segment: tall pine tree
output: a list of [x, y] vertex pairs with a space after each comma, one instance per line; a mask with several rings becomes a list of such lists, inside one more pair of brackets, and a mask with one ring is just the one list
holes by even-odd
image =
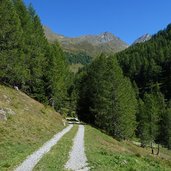
[[6, 0], [4, 1], [0, 1], [0, 18], [1, 16], [0, 23], [0, 28], [1, 26], [0, 33], [0, 81], [4, 83], [21, 87], [24, 83], [24, 79], [26, 76], [24, 61], [25, 59], [22, 51], [23, 41], [23, 31], [21, 27], [19, 18], [16, 12], [12, 2], [10, 0]]
[[136, 128], [136, 121], [135, 115], [136, 111], [137, 103], [135, 96], [135, 93], [129, 80], [123, 76], [122, 71], [117, 62], [116, 58], [112, 57], [107, 58], [102, 55], [92, 63], [92, 65], [88, 68], [87, 75], [85, 74], [83, 82], [81, 82], [80, 97], [78, 100], [78, 113], [81, 118], [85, 119], [94, 124], [100, 128], [106, 130], [110, 134], [120, 139], [127, 139], [134, 136], [134, 132]]

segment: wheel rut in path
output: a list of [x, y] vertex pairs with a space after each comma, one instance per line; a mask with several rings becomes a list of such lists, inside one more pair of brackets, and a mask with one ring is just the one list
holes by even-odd
[[70, 154], [69, 159], [65, 165], [65, 168], [70, 170], [77, 171], [89, 171], [88, 163], [87, 162], [87, 158], [85, 154], [84, 143], [84, 127], [83, 125], [79, 125], [79, 128], [77, 133], [74, 139], [73, 140], [73, 146], [71, 152], [70, 150]]
[[74, 125], [69, 125], [69, 126], [65, 128], [60, 132], [55, 135], [54, 136], [54, 137], [45, 143], [45, 144], [32, 154], [27, 157], [26, 160], [24, 160], [22, 164], [17, 167], [14, 171], [32, 171], [32, 170], [35, 166], [46, 153], [50, 151], [50, 150], [66, 133], [70, 131], [73, 126]]

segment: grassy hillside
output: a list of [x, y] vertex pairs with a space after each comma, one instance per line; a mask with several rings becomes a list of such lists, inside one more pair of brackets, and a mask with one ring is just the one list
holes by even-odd
[[[0, 119], [1, 117], [0, 124], [0, 170], [11, 170], [23, 160], [28, 155], [34, 151], [53, 136], [53, 135], [59, 131], [64, 127], [62, 121], [62, 117], [51, 108], [43, 105], [36, 101], [32, 99], [23, 93], [19, 91], [9, 88], [0, 85]], [[5, 116], [1, 113], [5, 113]]]
[[[57, 132], [64, 128], [62, 121], [62, 117], [51, 108], [47, 106], [44, 106], [21, 92], [13, 89], [2, 86], [0, 86], [0, 133], [0, 170], [12, 170], [30, 154], [41, 146], [45, 142], [51, 138]], [[159, 156], [149, 154], [151, 153], [150, 149], [146, 148], [142, 148], [130, 142], [126, 141], [119, 142], [98, 130], [87, 125], [85, 131], [85, 147], [86, 153], [91, 170], [104, 171], [121, 170], [139, 171], [143, 170], [150, 171], [171, 171], [171, 152], [166, 149], [162, 148]], [[40, 161], [35, 170], [54, 170], [58, 168], [62, 169], [67, 160], [72, 144], [72, 140], [77, 131], [77, 127], [74, 127], [54, 148]], [[7, 117], [2, 116], [3, 110]]]
[[126, 141], [120, 142], [105, 134], [96, 129], [89, 126], [86, 126], [85, 137], [85, 148], [88, 160], [92, 171], [114, 171], [112, 170], [122, 171], [171, 171], [171, 152], [166, 149], [162, 148], [159, 156], [152, 156], [150, 153], [150, 149], [146, 148], [142, 148], [137, 146], [130, 142]]

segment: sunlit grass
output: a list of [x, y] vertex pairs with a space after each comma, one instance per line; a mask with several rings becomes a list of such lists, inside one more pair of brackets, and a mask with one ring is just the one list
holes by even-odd
[[[85, 146], [87, 156], [91, 170], [96, 171], [112, 171], [116, 170], [118, 171], [122, 170], [129, 171], [163, 171], [167, 171], [171, 170], [171, 162], [169, 161], [171, 156], [171, 151], [170, 153], [167, 149], [167, 153], [166, 153], [162, 150], [161, 156], [157, 157], [158, 156], [152, 156], [150, 153], [150, 149], [145, 149], [137, 146], [127, 141], [120, 142], [105, 134], [96, 129], [89, 126], [86, 126], [85, 137]], [[162, 157], [165, 155], [165, 158]]]
[[0, 86], [0, 106], [2, 109], [9, 108], [16, 114], [7, 116], [7, 121], [0, 121], [0, 170], [11, 170], [17, 165], [23, 161], [26, 157], [26, 156], [30, 154], [37, 149], [64, 127], [63, 125], [61, 116], [55, 112], [52, 108], [43, 106], [43, 105], [25, 95], [25, 94], [15, 90], [2, 86]]

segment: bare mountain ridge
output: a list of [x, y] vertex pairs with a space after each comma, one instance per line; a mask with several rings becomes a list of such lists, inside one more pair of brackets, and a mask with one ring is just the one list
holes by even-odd
[[144, 35], [135, 40], [132, 45], [139, 43], [142, 43], [147, 41], [151, 39], [152, 36], [149, 34], [144, 34]]
[[102, 33], [98, 35], [89, 35], [81, 36], [73, 38], [62, 36], [64, 35], [57, 34], [52, 31], [47, 27], [44, 27], [45, 34], [49, 42], [59, 41], [64, 50], [70, 52], [74, 53], [81, 52], [86, 52], [88, 55], [93, 56], [99, 55], [101, 53], [115, 53], [125, 49], [128, 47], [128, 44], [127, 44], [123, 41], [111, 33], [107, 32]]

